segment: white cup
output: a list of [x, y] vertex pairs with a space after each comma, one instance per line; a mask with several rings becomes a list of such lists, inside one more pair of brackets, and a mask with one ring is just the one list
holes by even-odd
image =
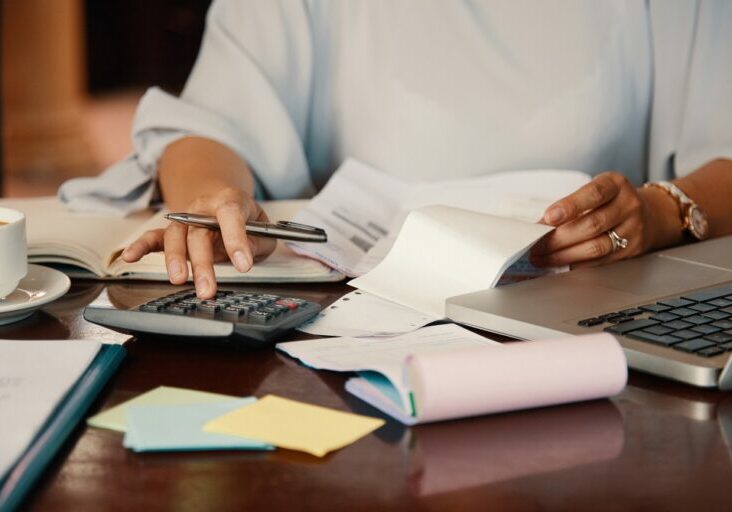
[[20, 211], [0, 207], [0, 300], [5, 298], [16, 289], [20, 281], [27, 273], [27, 251], [25, 225], [25, 215]]

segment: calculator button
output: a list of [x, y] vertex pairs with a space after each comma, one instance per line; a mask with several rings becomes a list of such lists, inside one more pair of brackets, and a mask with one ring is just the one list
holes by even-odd
[[261, 311], [255, 311], [250, 313], [248, 317], [249, 320], [254, 323], [265, 323], [273, 318], [273, 315], [269, 313]]
[[276, 305], [283, 306], [291, 310], [297, 309], [298, 308], [298, 304], [291, 300], [287, 299], [281, 299], [275, 302]]
[[167, 313], [183, 315], [188, 313], [189, 309], [187, 307], [179, 305], [170, 305], [163, 311]]
[[242, 310], [242, 309], [235, 306], [229, 306], [227, 307], [226, 307], [222, 310], [225, 315], [237, 317], [242, 315], [246, 313], [246, 311]]
[[221, 306], [211, 301], [202, 301], [197, 307], [199, 311], [214, 312], [221, 310]]
[[141, 311], [150, 312], [158, 312], [162, 310], [164, 306], [160, 305], [146, 304], [144, 304], [139, 307], [140, 312]]

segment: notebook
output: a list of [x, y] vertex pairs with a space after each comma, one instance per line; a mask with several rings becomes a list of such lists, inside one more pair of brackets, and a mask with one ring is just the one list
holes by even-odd
[[40, 477], [46, 467], [82, 419], [96, 397], [120, 365], [125, 353], [121, 345], [104, 345], [90, 340], [61, 340], [57, 341], [25, 340], [0, 340], [0, 417], [3, 423], [3, 435], [0, 441], [0, 512], [14, 510]]
[[618, 393], [624, 388], [627, 378], [626, 362], [622, 349], [613, 336], [605, 333], [554, 340], [507, 344], [498, 344], [454, 324], [444, 324], [422, 328], [417, 331], [390, 338], [332, 338], [280, 343], [276, 348], [314, 369], [358, 372], [358, 376], [347, 380], [346, 390], [406, 425], [410, 425], [609, 397]]
[[[163, 218], [165, 211], [144, 211], [125, 218], [106, 214], [80, 213], [71, 212], [55, 197], [0, 200], [0, 206], [17, 209], [26, 213], [29, 262], [33, 263], [54, 264], [74, 277], [108, 279], [133, 279], [167, 281], [163, 252], [148, 254], [136, 263], [126, 263], [119, 257], [123, 249], [147, 230], [166, 226], [169, 222]], [[319, 282], [336, 281], [343, 278], [342, 274], [315, 260], [297, 255], [279, 240], [276, 250], [270, 257], [256, 265], [248, 273], [240, 274], [230, 263], [214, 265], [218, 282]], [[273, 201], [261, 203], [271, 220], [290, 220], [307, 201]]]

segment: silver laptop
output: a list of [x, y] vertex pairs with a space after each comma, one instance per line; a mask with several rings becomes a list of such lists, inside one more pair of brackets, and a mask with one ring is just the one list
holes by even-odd
[[732, 236], [661, 251], [599, 268], [582, 269], [450, 298], [446, 305], [447, 316], [456, 322], [522, 339], [541, 339], [606, 331], [614, 334], [623, 346], [631, 368], [701, 387], [717, 387], [725, 390], [732, 389], [732, 297]]

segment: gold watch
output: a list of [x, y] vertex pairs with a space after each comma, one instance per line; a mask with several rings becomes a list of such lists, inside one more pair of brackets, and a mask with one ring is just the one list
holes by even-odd
[[709, 234], [709, 227], [708, 218], [705, 212], [677, 186], [670, 182], [665, 181], [646, 183], [643, 187], [656, 187], [662, 189], [674, 199], [679, 209], [682, 225], [682, 230], [688, 231], [696, 240], [703, 240], [707, 238]]

